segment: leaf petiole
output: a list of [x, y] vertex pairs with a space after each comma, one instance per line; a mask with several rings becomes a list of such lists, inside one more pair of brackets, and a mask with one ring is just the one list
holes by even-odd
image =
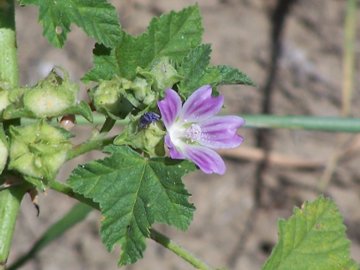
[[[175, 254], [189, 263], [193, 266], [198, 269], [205, 270], [209, 270], [214, 269], [206, 264], [206, 263], [197, 258], [183, 247], [173, 241], [168, 237], [161, 233], [151, 228], [150, 233], [150, 238]], [[53, 181], [49, 183], [49, 187], [54, 190], [64, 194], [90, 206], [97, 210], [100, 210], [99, 205], [93, 201], [81, 195], [74, 192], [71, 187], [66, 184], [62, 183], [58, 181]]]

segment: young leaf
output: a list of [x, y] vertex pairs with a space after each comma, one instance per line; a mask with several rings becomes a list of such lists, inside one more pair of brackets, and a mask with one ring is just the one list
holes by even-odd
[[176, 161], [165, 158], [148, 159], [141, 156], [130, 148], [111, 145], [104, 150], [112, 155], [102, 160], [94, 161], [75, 169], [69, 179], [69, 184], [75, 191], [99, 203], [104, 218], [101, 225], [101, 237], [108, 250], [112, 250], [113, 246], [118, 243], [122, 248], [119, 264], [131, 264], [141, 257], [145, 248], [145, 240], [149, 235], [149, 230], [152, 224], [156, 222], [172, 225], [183, 230], [187, 228], [192, 219], [194, 208], [188, 201], [189, 194], [186, 190], [181, 180], [182, 176], [196, 168], [192, 163], [185, 161]]
[[343, 223], [342, 218], [335, 204], [329, 199], [319, 197], [316, 201], [304, 204], [301, 209], [295, 208], [294, 215], [287, 220], [279, 220], [279, 240], [270, 257], [261, 270], [305, 270], [309, 269], [316, 270], [354, 270], [359, 269], [355, 262], [350, 258], [349, 249], [350, 244], [345, 235], [345, 227]]
[[80, 27], [90, 36], [96, 39], [96, 41], [110, 47], [114, 47], [121, 39], [121, 31], [116, 11], [114, 7], [105, 0], [63, 0], [59, 1], [45, 0], [20, 0], [20, 4], [26, 5], [31, 4], [39, 6], [39, 20], [43, 26], [43, 34], [54, 46], [59, 47], [63, 46], [70, 28], [71, 23], [74, 23]]

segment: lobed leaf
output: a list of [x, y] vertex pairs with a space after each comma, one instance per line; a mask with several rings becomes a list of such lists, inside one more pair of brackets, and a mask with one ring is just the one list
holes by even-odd
[[179, 93], [186, 97], [190, 96], [192, 92], [198, 88], [207, 83], [202, 83], [201, 81], [208, 66], [210, 61], [211, 47], [209, 44], [204, 44], [197, 47], [190, 51], [188, 55], [183, 59], [181, 65], [179, 69], [179, 74], [183, 76], [184, 80], [181, 81], [179, 85]]
[[120, 42], [122, 32], [118, 20], [117, 13], [114, 7], [105, 0], [63, 0], [59, 1], [45, 0], [20, 0], [20, 4], [27, 5], [31, 4], [39, 6], [39, 20], [43, 27], [43, 34], [54, 46], [59, 47], [63, 46], [70, 28], [71, 23], [74, 23], [80, 27], [91, 37], [95, 38], [96, 41], [109, 47], [113, 47]]
[[179, 72], [184, 78], [179, 85], [179, 91], [182, 96], [187, 97], [191, 95], [195, 90], [204, 85], [208, 84], [214, 87], [225, 84], [232, 84], [255, 85], [248, 76], [237, 69], [225, 65], [213, 66], [209, 66], [211, 49], [210, 45], [204, 44], [191, 50], [187, 56], [182, 61], [180, 65]]
[[263, 267], [262, 270], [286, 270], [290, 269], [295, 270], [340, 270], [354, 270], [359, 269], [355, 262], [350, 257], [350, 242], [346, 238], [344, 225], [340, 214], [335, 204], [329, 199], [321, 197], [313, 202], [303, 204], [301, 209], [295, 208], [293, 216], [286, 220], [279, 220], [279, 241], [273, 250], [271, 255]]
[[[203, 30], [199, 8], [196, 4], [178, 12], [170, 12], [152, 20], [147, 30], [141, 35], [136, 37], [123, 33], [121, 42], [110, 53], [104, 54], [95, 54], [94, 59], [94, 67], [90, 72], [85, 75], [85, 79], [97, 81], [104, 78], [102, 76], [105, 70], [111, 70], [109, 74], [124, 77], [131, 80], [136, 76], [136, 67], [146, 68], [150, 66], [153, 61], [165, 56], [170, 58], [171, 61], [180, 62], [191, 50], [199, 45], [201, 41]], [[106, 79], [111, 76], [105, 76]]]
[[97, 42], [93, 51], [94, 65], [92, 69], [91, 69], [83, 76], [82, 81], [87, 82], [93, 81], [110, 80], [114, 77], [114, 75], [118, 73], [117, 70], [116, 58], [115, 57], [114, 51]]
[[75, 169], [69, 179], [70, 186], [77, 192], [99, 203], [103, 218], [101, 225], [101, 234], [102, 240], [108, 250], [112, 250], [113, 246], [118, 243], [122, 248], [119, 264], [127, 264], [132, 263], [141, 258], [146, 246], [145, 240], [149, 235], [149, 230], [153, 223], [157, 222], [172, 225], [183, 230], [188, 227], [192, 219], [194, 206], [188, 202], [189, 193], [185, 189], [180, 177], [196, 168], [192, 163], [185, 161], [176, 161], [165, 158], [148, 159], [143, 157], [128, 147], [111, 145], [104, 150], [112, 155], [102, 160], [90, 162]]

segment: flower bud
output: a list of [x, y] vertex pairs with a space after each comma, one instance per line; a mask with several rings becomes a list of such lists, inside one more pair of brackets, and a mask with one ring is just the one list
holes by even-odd
[[131, 81], [121, 78], [115, 78], [108, 81], [102, 81], [97, 87], [92, 89], [89, 94], [97, 111], [111, 116], [123, 118], [133, 110], [133, 105], [130, 101], [125, 98], [123, 94], [125, 90], [130, 89], [131, 85]]
[[40, 121], [40, 122], [26, 126], [10, 126], [10, 158], [9, 169], [14, 169], [25, 175], [42, 179], [44, 178], [48, 180], [54, 178], [59, 168], [66, 161], [67, 152], [72, 146], [68, 138], [70, 137], [70, 133], [62, 129], [51, 126], [44, 121]]
[[76, 96], [78, 91], [78, 87], [70, 82], [66, 73], [64, 79], [59, 76], [53, 69], [50, 74], [43, 80], [39, 82], [36, 86], [25, 91], [23, 99], [24, 108], [32, 113], [37, 117], [42, 118], [49, 117], [53, 117], [62, 115], [66, 110], [76, 105]]
[[180, 81], [183, 77], [177, 73], [177, 71], [171, 63], [169, 58], [167, 57], [163, 57], [153, 63], [149, 71], [140, 68], [138, 68], [137, 72], [146, 78], [152, 78], [153, 82], [153, 88], [157, 91], [163, 91], [168, 88], [170, 88], [176, 83]]
[[156, 97], [155, 93], [151, 90], [151, 85], [146, 81], [148, 80], [138, 77], [136, 77], [132, 84], [132, 88], [134, 92], [135, 98], [140, 102], [146, 105], [149, 105], [155, 101]]

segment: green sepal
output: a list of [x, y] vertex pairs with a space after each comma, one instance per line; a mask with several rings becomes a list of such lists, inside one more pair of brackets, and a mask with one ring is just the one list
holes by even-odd
[[171, 87], [178, 82], [183, 78], [177, 71], [174, 66], [171, 62], [169, 57], [162, 57], [152, 62], [150, 69], [143, 69], [140, 67], [136, 68], [137, 73], [152, 81], [152, 85], [154, 90], [158, 92], [162, 92], [167, 89]]
[[46, 186], [43, 180], [43, 179], [33, 177], [25, 175], [24, 174], [23, 179], [34, 186], [39, 190], [43, 192], [46, 190]]
[[70, 82], [67, 74], [64, 71], [64, 78], [57, 74], [54, 68], [47, 77], [39, 82], [35, 87], [29, 89], [24, 93], [23, 102], [25, 110], [30, 111], [35, 117], [40, 118], [54, 117], [63, 115], [65, 111], [66, 111], [76, 105], [76, 98], [78, 90], [79, 90], [77, 85]]
[[93, 116], [92, 111], [89, 104], [87, 102], [83, 101], [81, 101], [81, 102], [72, 107], [69, 108], [62, 113], [65, 114], [75, 114], [83, 116], [85, 119], [92, 123], [93, 121]]
[[69, 140], [69, 138], [72, 134], [63, 129], [52, 126], [42, 120], [36, 123], [25, 126], [11, 126], [9, 130], [10, 134], [10, 156], [9, 169], [13, 169], [25, 175], [32, 177], [49, 180], [54, 178], [59, 168], [66, 160], [68, 150], [70, 150], [72, 146]]
[[[151, 86], [153, 83], [153, 79], [149, 77], [145, 79], [140, 77], [136, 77], [132, 83], [131, 87], [135, 98], [137, 101], [145, 105], [150, 105], [156, 101], [157, 94], [152, 91]], [[126, 96], [128, 97], [130, 93]]]
[[0, 114], [10, 105], [9, 94], [9, 92], [8, 91], [3, 89], [0, 86]]

